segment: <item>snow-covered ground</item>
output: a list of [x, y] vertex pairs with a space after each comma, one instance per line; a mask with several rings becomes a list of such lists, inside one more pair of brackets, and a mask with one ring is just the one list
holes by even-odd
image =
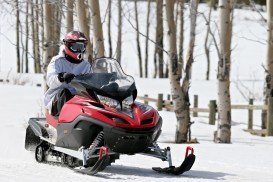
[[[79, 181], [180, 181], [216, 181], [220, 180], [233, 181], [273, 181], [273, 160], [272, 156], [273, 148], [273, 137], [260, 137], [251, 135], [243, 131], [247, 126], [247, 111], [232, 111], [232, 144], [213, 144], [213, 132], [217, 128], [208, 124], [207, 114], [199, 114], [199, 118], [191, 118], [195, 122], [192, 127], [192, 137], [198, 140], [200, 144], [193, 144], [197, 158], [192, 170], [181, 176], [162, 175], [152, 171], [151, 167], [167, 166], [167, 163], [160, 160], [139, 155], [131, 156], [124, 155], [114, 164], [95, 176], [89, 176], [76, 173], [67, 168], [56, 165], [38, 164], [34, 158], [34, 154], [24, 149], [25, 128], [30, 117], [41, 117], [43, 112], [43, 87], [36, 87], [36, 83], [42, 83], [42, 75], [25, 74], [19, 75], [9, 74], [10, 69], [15, 70], [15, 49], [8, 39], [14, 43], [13, 20], [9, 15], [4, 15], [0, 13], [0, 79], [9, 79], [10, 83], [0, 83], [0, 150], [0, 181], [7, 182], [21, 181], [26, 182], [38, 181], [42, 182]], [[246, 98], [254, 97], [256, 103], [262, 101], [263, 75], [263, 69], [261, 65], [265, 59], [265, 49], [266, 29], [260, 20], [260, 15], [256, 12], [245, 10], [235, 10], [232, 62], [231, 100], [233, 104], [238, 103], [242, 104], [247, 102]], [[206, 68], [206, 62], [203, 47], [205, 24], [200, 15], [198, 21], [195, 57], [195, 61], [193, 65], [193, 79], [190, 90], [190, 99], [195, 94], [199, 95], [199, 105], [206, 108], [210, 99], [217, 99], [217, 81], [216, 83], [217, 57], [214, 50], [212, 54], [211, 81], [204, 81]], [[161, 111], [160, 114], [163, 118], [163, 131], [158, 143], [163, 147], [168, 146], [172, 147], [172, 155], [175, 165], [179, 165], [183, 160], [186, 144], [174, 144], [175, 116], [173, 112]], [[127, 73], [137, 77], [138, 73], [137, 66], [136, 54], [131, 54], [135, 50], [135, 33], [127, 21], [124, 25], [124, 45], [122, 66]], [[136, 78], [136, 83], [139, 95], [147, 94], [151, 97], [156, 97], [158, 93], [170, 94], [170, 88], [168, 79], [142, 79]], [[139, 3], [141, 31], [145, 33], [145, 20], [146, 4]], [[124, 6], [128, 19], [133, 15], [133, 5], [126, 1]], [[254, 111], [254, 128], [260, 128], [260, 111]], [[200, 12], [208, 13], [206, 5], [200, 5]], [[217, 20], [218, 13], [213, 11], [213, 17]], [[150, 60], [151, 70], [150, 75], [152, 75], [153, 62]], [[150, 44], [150, 55], [153, 55], [153, 49]], [[116, 26], [117, 19], [113, 19], [113, 26]], [[187, 34], [185, 34], [185, 45], [187, 42]], [[113, 12], [118, 11], [114, 5]], [[155, 18], [153, 11], [151, 20]], [[154, 29], [154, 19], [151, 25]], [[28, 83], [23, 86], [13, 84], [23, 84]], [[184, 29], [188, 31], [187, 24]], [[112, 33], [116, 35], [116, 29]], [[189, 17], [185, 16], [187, 22]], [[239, 89], [245, 94], [243, 96]]]
[[[167, 163], [160, 160], [139, 155], [131, 156], [124, 155], [114, 164], [95, 176], [90, 176], [78, 174], [63, 166], [44, 164], [38, 164], [34, 158], [34, 153], [25, 150], [24, 145], [25, 127], [29, 117], [41, 117], [42, 103], [41, 99], [43, 91], [41, 87], [31, 86], [22, 86], [6, 84], [0, 84], [0, 108], [1, 114], [0, 141], [1, 145], [0, 156], [0, 181], [6, 182], [25, 181], [29, 182], [34, 181], [46, 182], [49, 181], [100, 181], [104, 180], [111, 181], [123, 180], [130, 181], [211, 181], [215, 180], [240, 181], [272, 181], [273, 177], [272, 168], [273, 160], [272, 156], [273, 146], [273, 137], [268, 137], [264, 138], [251, 135], [241, 130], [247, 128], [246, 119], [241, 119], [240, 113], [233, 115], [232, 138], [232, 144], [215, 144], [212, 140], [215, 127], [208, 125], [208, 118], [203, 115], [193, 119], [195, 123], [192, 127], [192, 134], [200, 143], [191, 145], [195, 150], [197, 158], [192, 170], [181, 176], [172, 176], [159, 174], [153, 171], [151, 167], [161, 166], [162, 167], [167, 166]], [[159, 143], [161, 147], [170, 146], [172, 150], [174, 164], [179, 165], [183, 160], [186, 144], [174, 144], [175, 118], [173, 112], [162, 111], [160, 113], [163, 118], [163, 133], [159, 139]], [[137, 83], [141, 82], [142, 90], [152, 91], [155, 89], [149, 85], [150, 80], [136, 79]], [[168, 82], [163, 80], [161, 84]]]

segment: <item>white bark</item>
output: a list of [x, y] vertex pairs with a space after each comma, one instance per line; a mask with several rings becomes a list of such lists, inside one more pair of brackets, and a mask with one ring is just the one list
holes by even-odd
[[118, 36], [116, 52], [117, 52], [117, 57], [116, 55], [117, 60], [120, 64], [121, 60], [122, 48], [122, 1], [120, 0], [118, 0]]
[[90, 28], [88, 22], [86, 10], [86, 5], [84, 1], [85, 0], [76, 0], [76, 4], [78, 20], [79, 23], [80, 31], [84, 33], [89, 40], [89, 43], [87, 45], [86, 54], [88, 58], [89, 61], [91, 61], [93, 57], [92, 43], [92, 39], [90, 39]]
[[135, 0], [134, 3], [135, 7], [134, 5], [135, 12], [136, 28], [136, 35], [137, 51], [138, 56], [139, 68], [139, 75], [141, 79], [143, 76], [142, 58], [141, 48], [140, 43], [139, 28], [138, 10], [138, 5], [137, 7], [138, 3], [137, 0]]
[[94, 40], [94, 56], [95, 58], [104, 57], [105, 48], [104, 47], [104, 42], [102, 26], [100, 12], [100, 8], [99, 1], [97, 0], [90, 0], [88, 1], [91, 9], [92, 15], [93, 28]]
[[25, 37], [26, 35], [25, 40], [25, 73], [28, 73], [29, 71], [29, 66], [28, 55], [29, 51], [28, 49], [29, 45], [28, 47], [29, 41], [29, 22], [28, 24], [29, 18], [29, 12], [30, 2], [28, 1], [26, 1], [26, 18], [25, 23], [26, 27], [25, 25], [26, 34]]
[[230, 71], [231, 57], [230, 59], [231, 53], [231, 42], [232, 24], [232, 20], [233, 0], [219, 0], [220, 17], [220, 59], [218, 63], [218, 102], [219, 124], [217, 134], [216, 142], [223, 143], [231, 143], [231, 118], [230, 83]]
[[[44, 30], [45, 28], [44, 35], [44, 39], [45, 43], [43, 49], [44, 47], [44, 57], [43, 55], [44, 62], [43, 60], [45, 66], [47, 66], [50, 61], [54, 55], [53, 38], [53, 26], [54, 26], [52, 22], [53, 18], [53, 8], [52, 4], [50, 0], [44, 0]], [[44, 70], [45, 72], [47, 71], [45, 70]]]
[[211, 14], [213, 6], [215, 2], [214, 1], [216, 0], [211, 0], [209, 4], [210, 6], [209, 12], [208, 15], [207, 30], [206, 34], [205, 39], [204, 47], [207, 60], [207, 65], [206, 80], [209, 80], [210, 74], [210, 45], [212, 44], [208, 44], [208, 40], [209, 34], [211, 30], [210, 28]]
[[59, 53], [60, 41], [61, 24], [62, 16], [62, 1], [57, 1], [59, 2], [52, 3], [53, 13], [54, 14], [54, 18], [52, 22], [54, 23], [53, 32], [53, 39], [54, 43], [53, 41], [54, 47], [54, 55], [57, 55]]
[[32, 0], [31, 3], [31, 14], [32, 22], [31, 20], [32, 38], [33, 51], [34, 63], [34, 67], [35, 73], [41, 73], [40, 53], [39, 46], [39, 15], [38, 0]]
[[177, 143], [183, 143], [187, 142], [188, 138], [187, 133], [188, 135], [188, 129], [190, 121], [190, 112], [189, 105], [190, 107], [189, 95], [188, 90], [189, 92], [190, 74], [191, 68], [193, 61], [193, 54], [195, 38], [196, 19], [197, 15], [197, 9], [199, 0], [192, 0], [190, 8], [190, 17], [191, 21], [190, 28], [190, 38], [189, 43], [186, 60], [185, 75], [184, 80], [183, 78], [182, 86], [180, 86], [180, 82], [181, 76], [178, 65], [177, 47], [176, 38], [176, 31], [174, 17], [174, 0], [166, 0], [166, 11], [168, 27], [169, 43], [170, 48], [169, 53], [170, 58], [169, 61], [169, 77], [171, 84], [172, 99], [174, 106], [174, 111], [176, 115], [177, 121], [175, 141]]
[[[53, 37], [54, 39], [53, 31], [54, 23], [52, 23], [54, 13], [52, 3], [50, 0], [44, 0], [43, 2], [44, 7], [44, 11], [43, 15], [44, 19], [43, 21], [44, 25], [44, 35], [43, 54], [43, 62], [44, 66], [43, 67], [43, 71], [44, 75], [46, 74], [47, 70], [47, 66], [54, 55], [54, 42]], [[46, 80], [44, 80], [45, 82], [45, 90], [47, 90], [47, 87]]]
[[[273, 52], [273, 4], [272, 0], [267, 0], [266, 5], [267, 3], [267, 49], [266, 68], [266, 76], [265, 80], [264, 97], [264, 104], [267, 105], [268, 105], [268, 98], [273, 96]], [[262, 110], [262, 129], [266, 129], [267, 121], [267, 111]]]
[[20, 23], [20, 17], [19, 19], [20, 15], [19, 4], [18, 0], [15, 0], [16, 16], [16, 52], [17, 56], [16, 54], [17, 60], [17, 73], [20, 73], [21, 66], [20, 65], [20, 44], [19, 46], [20, 42], [20, 25], [19, 27]]
[[145, 66], [145, 78], [149, 77], [148, 76], [148, 63], [149, 55], [148, 57], [149, 53], [148, 54], [149, 50], [149, 44], [148, 39], [149, 39], [150, 23], [150, 18], [151, 4], [151, 0], [148, 0], [147, 4], [148, 3], [147, 7], [148, 11], [147, 10], [146, 26], [146, 35], [145, 46], [146, 44], [145, 49], [145, 62], [144, 60]]
[[112, 13], [112, 0], [108, 0], [108, 9], [109, 7], [108, 14], [108, 25], [107, 23], [108, 27], [108, 36], [109, 52], [109, 57], [112, 57], [112, 40], [111, 36], [112, 38], [111, 29]]
[[67, 33], [73, 31], [74, 24], [73, 19], [73, 8], [74, 0], [65, 0], [66, 4], [66, 31]]
[[156, 77], [157, 72], [160, 79], [164, 77], [164, 69], [163, 65], [164, 61], [163, 53], [163, 0], [156, 0], [156, 5], [157, 3], [156, 10], [156, 20], [157, 18], [156, 25], [156, 37], [155, 54], [154, 60], [155, 64], [155, 69], [159, 68], [155, 71], [155, 73], [154, 77]]
[[183, 119], [182, 110], [183, 112], [182, 99], [183, 99], [181, 93], [182, 93], [182, 89], [180, 85], [180, 81], [178, 73], [177, 65], [178, 61], [177, 57], [176, 38], [176, 31], [174, 17], [173, 13], [175, 0], [166, 0], [166, 13], [168, 25], [169, 46], [169, 76], [171, 87], [172, 98], [174, 106], [174, 111], [176, 115], [177, 120], [176, 133], [175, 142], [178, 143], [183, 143], [187, 141], [187, 121]]
[[182, 77], [184, 64], [183, 53], [184, 45], [183, 47], [184, 41], [184, 0], [178, 0], [179, 17], [179, 45], [178, 50], [179, 54], [178, 61], [178, 69], [180, 77]]

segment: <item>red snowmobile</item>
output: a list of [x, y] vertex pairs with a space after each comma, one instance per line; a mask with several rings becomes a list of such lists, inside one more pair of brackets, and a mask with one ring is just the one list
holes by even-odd
[[53, 116], [49, 113], [46, 114], [46, 118], [30, 118], [28, 126], [26, 130], [25, 149], [35, 151], [35, 157], [37, 162], [59, 162], [65, 164], [79, 172], [92, 175], [103, 170], [117, 159], [119, 159], [120, 154], [142, 154], [158, 158], [169, 163], [169, 167], [163, 168], [153, 168], [154, 171], [178, 175], [190, 170], [195, 160], [194, 150], [189, 146], [186, 150], [186, 154], [185, 159], [179, 167], [173, 167], [172, 162], [170, 148], [161, 149], [157, 144], [157, 140], [161, 132], [162, 120], [157, 111], [150, 106], [135, 101], [137, 94], [135, 83], [133, 78], [125, 74], [116, 60], [108, 58], [101, 58], [94, 61], [92, 65], [92, 72], [89, 74], [76, 76], [70, 83], [76, 93], [74, 97], [64, 104], [58, 117]]

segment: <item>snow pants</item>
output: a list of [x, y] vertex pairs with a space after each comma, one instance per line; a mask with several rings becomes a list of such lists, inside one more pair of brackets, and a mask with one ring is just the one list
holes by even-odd
[[59, 116], [60, 114], [60, 112], [65, 102], [69, 101], [74, 96], [69, 90], [65, 88], [66, 89], [61, 90], [60, 92], [56, 94], [53, 100], [52, 105], [51, 115], [55, 116]]

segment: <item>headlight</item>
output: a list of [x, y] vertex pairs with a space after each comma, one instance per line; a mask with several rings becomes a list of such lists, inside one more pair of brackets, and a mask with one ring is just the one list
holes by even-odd
[[134, 103], [133, 96], [132, 95], [126, 98], [122, 101], [122, 105], [127, 108], [130, 108], [133, 103]]
[[120, 104], [117, 100], [107, 97], [99, 95], [96, 96], [99, 98], [99, 99], [101, 103], [102, 104], [112, 108], [119, 109], [121, 108]]

